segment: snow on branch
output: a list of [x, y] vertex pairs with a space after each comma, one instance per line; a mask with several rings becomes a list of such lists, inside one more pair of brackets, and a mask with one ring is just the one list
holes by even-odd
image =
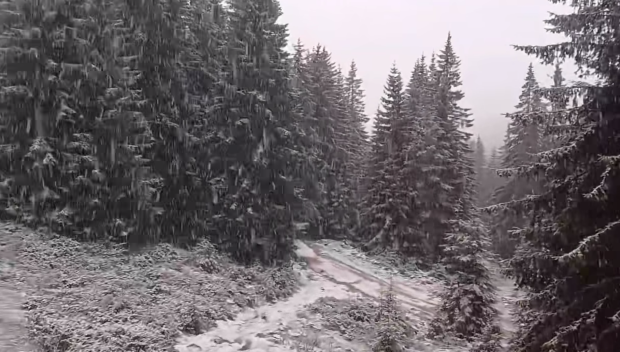
[[614, 230], [620, 225], [620, 220], [609, 223], [609, 224], [594, 234], [587, 237], [583, 239], [577, 247], [573, 250], [556, 258], [561, 262], [567, 262], [579, 258], [583, 257], [584, 253], [594, 245], [600, 242], [602, 236], [609, 234]]
[[531, 194], [533, 195], [528, 195], [520, 199], [514, 200], [508, 202], [500, 203], [479, 209], [486, 213], [493, 213], [504, 212], [510, 210], [516, 211], [518, 212], [530, 209], [533, 207], [533, 204], [541, 200], [544, 195], [539, 195]]
[[603, 200], [606, 196], [607, 186], [607, 182], [612, 172], [617, 169], [620, 164], [620, 155], [614, 156], [602, 156], [598, 161], [606, 165], [605, 171], [601, 175], [601, 180], [599, 183], [591, 192], [584, 194], [584, 197], [588, 199], [599, 200]]

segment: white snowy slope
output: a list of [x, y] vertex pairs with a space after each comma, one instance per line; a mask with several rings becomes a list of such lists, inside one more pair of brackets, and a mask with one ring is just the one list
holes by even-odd
[[[339, 351], [364, 351], [369, 347], [347, 341], [332, 331], [320, 328], [320, 322], [304, 313], [306, 305], [310, 304], [322, 297], [332, 297], [338, 299], [362, 297], [378, 299], [381, 290], [392, 278], [395, 292], [413, 325], [421, 328], [430, 320], [438, 302], [437, 293], [442, 287], [439, 282], [423, 276], [409, 277], [382, 267], [354, 249], [337, 241], [323, 241], [309, 245], [298, 241], [297, 254], [308, 262], [308, 268], [298, 268], [302, 285], [298, 292], [286, 300], [242, 312], [233, 321], [219, 321], [216, 328], [206, 333], [195, 336], [181, 336], [175, 349], [180, 352], [194, 352], [198, 351], [221, 352], [236, 351], [277, 352], [301, 350], [300, 346], [292, 343], [290, 337], [309, 336], [314, 340], [314, 350]], [[434, 345], [433, 351], [450, 351], [450, 348], [440, 348]]]

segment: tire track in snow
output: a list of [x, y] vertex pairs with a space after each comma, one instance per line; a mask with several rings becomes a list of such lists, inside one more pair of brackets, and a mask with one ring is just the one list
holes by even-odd
[[[310, 268], [318, 274], [335, 283], [342, 284], [346, 286], [350, 291], [358, 293], [366, 297], [376, 299], [380, 297], [381, 290], [389, 285], [389, 279], [385, 279], [356, 267], [337, 258], [324, 249], [326, 248], [316, 243], [310, 246], [317, 255], [317, 257], [312, 259], [308, 262]], [[428, 295], [429, 287], [422, 285], [418, 282], [416, 287], [413, 282], [409, 282], [395, 275], [392, 279], [394, 292], [404, 306], [426, 320], [432, 319], [435, 309], [438, 304], [438, 300], [432, 300]], [[344, 282], [337, 279], [337, 275], [342, 275], [343, 271], [359, 278], [352, 282]], [[321, 266], [326, 260], [336, 270], [326, 270]]]

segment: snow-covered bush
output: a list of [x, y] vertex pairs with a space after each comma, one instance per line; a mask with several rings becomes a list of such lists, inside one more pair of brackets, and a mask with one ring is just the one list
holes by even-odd
[[403, 337], [398, 331], [399, 313], [398, 303], [394, 294], [392, 279], [389, 284], [383, 291], [381, 295], [380, 304], [377, 321], [378, 325], [377, 339], [372, 346], [372, 352], [398, 352], [402, 351]]
[[203, 246], [191, 251], [181, 250], [168, 245], [161, 245], [133, 254], [128, 254], [122, 249], [96, 244], [82, 244], [64, 237], [46, 238], [33, 234], [26, 237], [17, 255], [15, 273], [12, 280], [30, 295], [25, 303], [32, 339], [41, 346], [43, 352], [59, 351], [68, 352], [88, 351], [107, 352], [127, 351], [156, 352], [172, 349], [179, 331], [190, 334], [198, 334], [211, 328], [217, 320], [233, 319], [243, 308], [285, 297], [293, 293], [297, 286], [296, 275], [290, 266], [278, 269], [250, 268], [235, 265]]
[[452, 276], [449, 282], [441, 294], [441, 304], [436, 316], [430, 325], [429, 334], [433, 338], [448, 332], [460, 338], [471, 339], [483, 333], [488, 326], [494, 323], [497, 313], [493, 306], [495, 299], [495, 289], [491, 283], [488, 270], [483, 264], [482, 254], [483, 250], [484, 228], [480, 222], [476, 220], [461, 221], [453, 221], [453, 231], [447, 235], [447, 243], [444, 247], [444, 262], [448, 274]]
[[471, 348], [469, 352], [498, 352], [502, 350], [501, 341], [501, 333], [500, 329], [497, 325], [493, 325], [486, 329], [486, 330], [481, 337], [480, 341]]
[[308, 306], [308, 311], [312, 314], [321, 315], [322, 326], [330, 330], [338, 332], [347, 340], [363, 343], [369, 346], [378, 346], [386, 343], [386, 341], [392, 338], [404, 347], [408, 347], [418, 330], [411, 326], [401, 309], [399, 308], [394, 296], [387, 286], [379, 304], [369, 299], [340, 300], [332, 297], [323, 297]]

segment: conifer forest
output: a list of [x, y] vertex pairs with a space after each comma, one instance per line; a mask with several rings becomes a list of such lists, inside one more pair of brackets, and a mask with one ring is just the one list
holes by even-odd
[[[476, 115], [462, 103], [465, 97], [456, 32], [447, 33], [433, 53], [420, 54], [417, 61], [384, 68], [386, 76], [379, 108], [369, 115], [364, 83], [355, 60], [342, 68], [331, 55], [339, 50], [291, 38], [278, 0], [0, 0], [0, 352], [139, 352], [189, 351], [322, 352], [620, 352], [620, 17], [620, 2], [609, 0], [548, 0], [570, 8], [565, 14], [551, 14], [540, 26], [565, 37], [563, 43], [514, 47], [535, 62], [555, 68], [551, 85], [539, 83], [536, 66], [510, 68], [523, 73], [521, 92], [513, 109], [496, 118], [508, 120], [502, 147], [490, 148], [471, 131]], [[580, 81], [568, 82], [564, 72], [567, 62], [577, 65]]]

